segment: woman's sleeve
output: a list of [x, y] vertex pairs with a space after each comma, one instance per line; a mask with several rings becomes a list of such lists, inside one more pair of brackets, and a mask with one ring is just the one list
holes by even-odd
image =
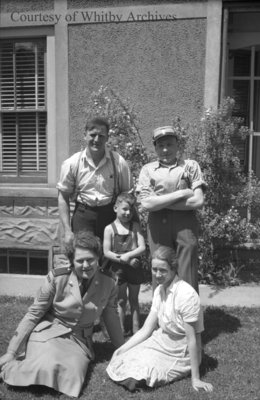
[[28, 311], [24, 317], [19, 324], [10, 342], [8, 347], [7, 352], [15, 355], [26, 341], [32, 331], [41, 319], [52, 305], [55, 292], [55, 288], [54, 277], [51, 271], [45, 279], [44, 283], [39, 290], [33, 304], [29, 307]]
[[200, 304], [200, 300], [198, 295], [196, 291], [189, 285], [184, 282], [184, 285], [183, 285], [179, 288], [178, 293], [176, 299], [176, 305], [177, 309], [181, 316], [184, 322], [191, 323], [199, 321], [201, 305]]

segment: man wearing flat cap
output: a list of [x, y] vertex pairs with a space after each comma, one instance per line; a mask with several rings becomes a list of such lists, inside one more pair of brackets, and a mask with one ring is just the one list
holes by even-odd
[[196, 219], [195, 210], [201, 208], [204, 203], [204, 190], [206, 186], [199, 166], [197, 162], [193, 160], [181, 160], [177, 158], [178, 144], [178, 138], [173, 126], [165, 126], [154, 129], [153, 136], [153, 141], [158, 160], [144, 165], [140, 173], [137, 191], [139, 192], [139, 197], [142, 207], [149, 212], [148, 221], [148, 237], [151, 254], [152, 255], [156, 249], [162, 245], [169, 246], [176, 249], [178, 261], [178, 271], [179, 277], [189, 283], [198, 291], [198, 261], [197, 248], [198, 224]]

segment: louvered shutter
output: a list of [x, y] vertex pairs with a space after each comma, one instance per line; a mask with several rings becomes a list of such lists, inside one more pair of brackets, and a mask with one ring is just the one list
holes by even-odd
[[0, 169], [1, 175], [9, 175], [9, 177], [17, 177], [21, 179], [25, 177], [37, 177], [46, 179], [47, 171], [47, 125], [46, 100], [46, 81], [45, 76], [46, 70], [45, 65], [46, 59], [45, 55], [46, 51], [45, 39], [32, 41], [18, 40], [11, 41], [1, 40], [0, 59], [1, 118], [0, 163]]

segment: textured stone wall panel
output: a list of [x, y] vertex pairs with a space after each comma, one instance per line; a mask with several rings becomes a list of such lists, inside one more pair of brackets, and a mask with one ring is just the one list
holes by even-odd
[[0, 197], [0, 218], [3, 217], [9, 216], [13, 216], [14, 199], [10, 197]]
[[54, 219], [32, 219], [6, 218], [2, 218], [0, 224], [0, 246], [3, 247], [7, 246], [11, 246], [15, 248], [16, 245], [20, 245], [37, 248], [37, 246], [50, 246], [59, 245], [59, 221]]
[[13, 206], [1, 205], [0, 208], [0, 218], [8, 216], [12, 217], [13, 215]]
[[51, 217], [58, 217], [59, 215], [58, 207], [48, 207], [48, 216]]
[[49, 199], [47, 205], [47, 212], [49, 217], [54, 217], [58, 218], [59, 216], [58, 206], [58, 202], [57, 198], [53, 199]]
[[47, 211], [46, 206], [42, 207], [40, 206], [32, 206], [28, 205], [24, 206], [16, 206], [15, 204], [14, 211], [14, 216], [21, 217], [43, 217], [47, 215]]
[[0, 197], [0, 216], [4, 217], [8, 216], [13, 217], [44, 218], [58, 218], [59, 216], [57, 198], [52, 199], [32, 198], [14, 198]]

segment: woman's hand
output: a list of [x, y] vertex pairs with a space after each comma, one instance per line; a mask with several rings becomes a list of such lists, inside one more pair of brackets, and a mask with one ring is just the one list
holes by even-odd
[[205, 382], [199, 379], [192, 379], [192, 386], [194, 390], [199, 391], [199, 389], [203, 389], [207, 392], [211, 392], [213, 391], [213, 387], [212, 384]]
[[15, 359], [15, 356], [14, 355], [10, 353], [8, 353], [4, 354], [1, 358], [0, 356], [0, 368], [1, 368], [7, 364], [9, 362]]

